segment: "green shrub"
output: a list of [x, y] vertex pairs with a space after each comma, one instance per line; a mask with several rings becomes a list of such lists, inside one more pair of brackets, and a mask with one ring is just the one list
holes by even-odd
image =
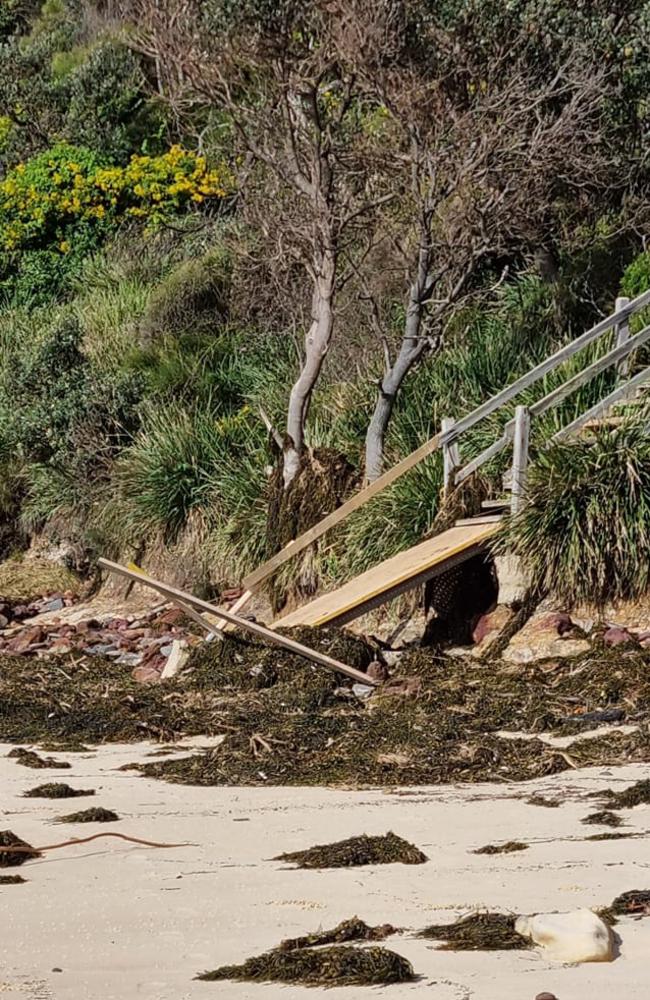
[[519, 556], [539, 591], [551, 593], [570, 604], [586, 601], [600, 604], [622, 598], [636, 598], [646, 593], [650, 580], [650, 436], [646, 430], [647, 416], [645, 420], [551, 446], [538, 453], [530, 469], [525, 504], [520, 513], [506, 524], [499, 544], [512, 550]]
[[214, 251], [200, 258], [184, 260], [175, 267], [154, 290], [148, 308], [139, 325], [139, 334], [141, 342], [146, 344], [162, 336], [177, 336], [186, 332], [192, 335], [200, 335], [205, 332], [214, 333], [226, 318], [229, 275], [229, 264], [223, 253]]

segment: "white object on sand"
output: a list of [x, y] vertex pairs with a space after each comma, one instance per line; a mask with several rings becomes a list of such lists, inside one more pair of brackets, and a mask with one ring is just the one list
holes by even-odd
[[565, 963], [601, 962], [613, 960], [613, 940], [611, 930], [598, 915], [588, 909], [581, 909], [566, 913], [552, 913], [518, 917], [515, 924], [515, 931], [543, 948], [550, 959]]

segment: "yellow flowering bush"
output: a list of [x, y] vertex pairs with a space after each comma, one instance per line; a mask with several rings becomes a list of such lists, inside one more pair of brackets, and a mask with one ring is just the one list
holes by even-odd
[[0, 184], [0, 249], [10, 253], [30, 249], [58, 249], [63, 255], [72, 249], [78, 236], [83, 244], [91, 234], [96, 238], [123, 218], [137, 217], [154, 226], [167, 217], [204, 202], [223, 199], [233, 183], [226, 166], [210, 167], [204, 157], [176, 145], [159, 156], [135, 155], [125, 167], [105, 165], [88, 149], [60, 144], [12, 170]]

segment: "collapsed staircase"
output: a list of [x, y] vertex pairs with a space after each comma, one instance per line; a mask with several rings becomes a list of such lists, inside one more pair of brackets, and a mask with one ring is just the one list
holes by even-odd
[[[631, 374], [634, 353], [650, 340], [650, 324], [631, 336], [630, 319], [650, 306], [650, 290], [633, 300], [618, 298], [614, 312], [456, 422], [446, 418], [439, 433], [308, 531], [293, 541], [244, 580], [246, 591], [236, 610], [242, 607], [257, 588], [288, 560], [298, 554], [435, 451], [442, 451], [445, 489], [453, 489], [502, 452], [512, 447], [512, 463], [504, 485], [509, 495], [485, 502], [482, 516], [458, 522], [453, 527], [381, 563], [337, 589], [276, 620], [272, 628], [305, 625], [343, 624], [444, 572], [484, 550], [497, 531], [503, 514], [508, 508], [516, 513], [525, 501], [525, 486], [531, 425], [601, 373], [613, 368], [617, 373], [616, 387], [605, 397], [542, 441], [541, 445], [564, 440], [603, 425], [625, 419], [626, 413], [611, 416], [614, 407], [639, 405], [641, 391], [650, 381], [650, 366]], [[614, 346], [533, 404], [516, 406], [515, 414], [505, 425], [500, 436], [479, 454], [463, 465], [460, 441], [476, 424], [497, 412], [586, 347], [593, 344], [614, 330]]]

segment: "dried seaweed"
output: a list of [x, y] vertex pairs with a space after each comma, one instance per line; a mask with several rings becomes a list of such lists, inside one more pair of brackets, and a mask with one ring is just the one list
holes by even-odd
[[609, 910], [616, 915], [623, 915], [646, 916], [650, 915], [650, 890], [631, 890], [620, 895], [610, 905]]
[[298, 949], [357, 941], [375, 941], [382, 940], [398, 931], [392, 925], [386, 924], [373, 927], [368, 925], [362, 920], [355, 916], [340, 923], [335, 927], [329, 930], [320, 931], [296, 938], [283, 940], [279, 946], [279, 951], [292, 951]]
[[75, 789], [65, 783], [45, 783], [23, 793], [24, 797], [44, 798], [53, 799], [81, 797], [95, 794], [95, 789]]
[[92, 807], [85, 810], [68, 814], [55, 818], [54, 822], [61, 823], [86, 823], [95, 822], [102, 823], [119, 821], [120, 817], [114, 812], [101, 807]]
[[70, 763], [57, 760], [51, 757], [44, 758], [40, 757], [37, 753], [23, 748], [18, 747], [11, 750], [7, 755], [10, 758], [15, 758], [18, 764], [35, 769], [44, 769], [49, 768], [68, 769], [71, 767]]
[[581, 820], [582, 824], [603, 825], [613, 827], [618, 827], [623, 824], [623, 820], [615, 813], [608, 810], [602, 810], [590, 814]]
[[593, 842], [614, 840], [629, 839], [635, 836], [633, 833], [600, 833], [584, 838], [587, 841], [593, 841]]
[[378, 985], [412, 981], [415, 977], [411, 963], [401, 956], [381, 947], [358, 948], [342, 946], [317, 949], [300, 949], [286, 952], [277, 949], [249, 959], [241, 965], [228, 965], [200, 975], [196, 979], [208, 981], [228, 980], [294, 983], [315, 987]]
[[518, 852], [528, 849], [529, 845], [518, 841], [510, 841], [499, 845], [486, 845], [472, 852], [479, 855], [493, 855]]
[[645, 804], [650, 803], [650, 779], [645, 779], [634, 784], [625, 790], [617, 793], [607, 789], [603, 794], [609, 809], [616, 810], [627, 808], [631, 808], [639, 804]]
[[557, 808], [562, 804], [558, 799], [550, 799], [540, 794], [534, 794], [526, 800], [527, 804], [547, 808]]
[[28, 881], [19, 875], [4, 875], [0, 877], [0, 885], [24, 884]]
[[[0, 868], [20, 866], [32, 858], [40, 857], [39, 852], [35, 850], [32, 846], [9, 830], [0, 831]], [[27, 849], [22, 851], [2, 851], [2, 846], [7, 847], [19, 847]]]
[[390, 831], [384, 836], [373, 836], [363, 835], [324, 845], [316, 845], [306, 850], [284, 853], [271, 860], [293, 862], [298, 868], [309, 869], [333, 868], [395, 863], [408, 864], [422, 864], [429, 859], [416, 847]]
[[530, 942], [516, 932], [514, 928], [516, 916], [489, 912], [470, 914], [452, 924], [433, 925], [426, 928], [417, 935], [421, 938], [445, 941], [444, 950], [454, 950], [458, 951], [473, 950], [523, 950], [530, 947]]

